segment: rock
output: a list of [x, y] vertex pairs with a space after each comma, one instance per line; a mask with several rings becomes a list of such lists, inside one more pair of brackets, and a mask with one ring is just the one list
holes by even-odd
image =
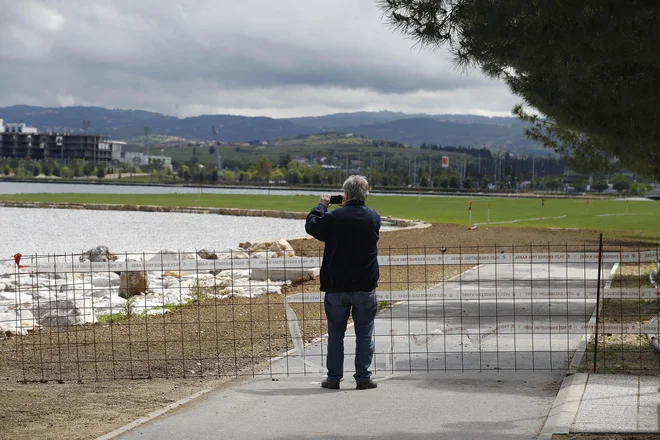
[[25, 335], [39, 326], [33, 315], [29, 310], [21, 308], [19, 309], [13, 309], [4, 307], [0, 309], [0, 333], [7, 336], [18, 335]]
[[103, 262], [112, 261], [116, 261], [119, 257], [106, 246], [100, 245], [94, 248], [89, 250], [81, 255], [80, 261]]
[[223, 277], [224, 278], [235, 279], [248, 278], [250, 273], [250, 271], [248, 270], [234, 269], [232, 270], [224, 270], [220, 272], [219, 276]]
[[291, 257], [295, 256], [295, 252], [291, 245], [285, 239], [281, 239], [271, 244], [269, 250], [276, 253], [278, 257], [284, 257], [282, 256]]
[[263, 295], [272, 294], [281, 294], [281, 286], [277, 284], [268, 284], [270, 285], [253, 287], [251, 293], [251, 297], [258, 297]]
[[80, 300], [65, 299], [50, 301], [41, 301], [32, 305], [31, 310], [34, 314], [39, 324], [46, 327], [77, 325], [96, 322], [95, 316], [92, 312], [92, 301], [88, 298]]
[[227, 290], [227, 296], [232, 297], [238, 296], [239, 297], [249, 297], [249, 291], [246, 289], [242, 287], [234, 287], [232, 288]]
[[147, 275], [143, 272], [122, 272], [120, 276], [120, 282], [119, 295], [124, 298], [127, 298], [131, 296], [145, 294], [149, 288], [149, 280]]
[[215, 253], [210, 252], [204, 249], [200, 250], [197, 254], [200, 258], [205, 259], [214, 259], [212, 260], [218, 259], [218, 255]]
[[165, 276], [162, 280], [162, 284], [164, 289], [175, 287], [178, 287], [179, 285], [178, 277], [170, 276]]
[[33, 302], [35, 296], [38, 297], [38, 291], [24, 290], [20, 292], [0, 292], [0, 303], [15, 305], [17, 304], [28, 304]]
[[281, 281], [292, 280], [303, 280], [312, 279], [316, 277], [320, 270], [317, 268], [312, 268], [288, 267], [285, 269], [281, 268], [257, 269], [251, 269], [250, 280], [266, 280], [268, 279]]
[[[237, 252], [235, 251], [224, 251], [220, 252], [216, 252], [216, 254], [220, 260], [233, 258], [233, 254]], [[242, 252], [244, 251], [239, 251]]]
[[195, 252], [182, 252], [176, 251], [162, 250], [151, 257], [148, 261], [153, 262], [175, 262], [187, 260], [196, 260]]
[[88, 293], [89, 297], [101, 299], [102, 298], [106, 298], [111, 296], [111, 291], [107, 290], [99, 289], [95, 289]]
[[221, 288], [231, 287], [233, 283], [233, 279], [229, 277], [217, 277], [215, 281], [215, 285]]
[[268, 251], [261, 251], [254, 253], [250, 256], [253, 258], [258, 258], [256, 259], [263, 258], [272, 258], [277, 256], [278, 255], [274, 252]]
[[270, 247], [271, 243], [267, 242], [258, 242], [251, 245], [249, 249], [251, 253], [260, 251], [268, 249]]
[[178, 279], [179, 278], [184, 277], [190, 275], [189, 273], [181, 271], [167, 271], [162, 274], [166, 277], [173, 277]]
[[116, 286], [120, 285], [120, 276], [112, 272], [111, 272], [106, 275], [92, 277], [91, 281], [91, 285], [95, 287], [105, 287]]
[[243, 243], [241, 243], [239, 244], [239, 248], [244, 249], [250, 249], [250, 248], [253, 244], [251, 242], [247, 241]]

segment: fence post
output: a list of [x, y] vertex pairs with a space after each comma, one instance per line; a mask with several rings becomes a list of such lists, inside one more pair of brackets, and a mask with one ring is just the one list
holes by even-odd
[[602, 232], [599, 237], [598, 267], [597, 276], [597, 288], [595, 329], [595, 341], [594, 352], [593, 371], [595, 374], [597, 364], [598, 342], [598, 337], [599, 313], [600, 303], [601, 281], [602, 252], [603, 247]]

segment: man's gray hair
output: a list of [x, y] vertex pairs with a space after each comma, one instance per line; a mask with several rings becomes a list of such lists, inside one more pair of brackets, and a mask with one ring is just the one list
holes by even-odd
[[343, 185], [343, 189], [346, 194], [346, 200], [349, 201], [354, 200], [362, 202], [366, 201], [369, 194], [369, 185], [367, 180], [364, 176], [358, 175], [352, 175], [347, 178]]

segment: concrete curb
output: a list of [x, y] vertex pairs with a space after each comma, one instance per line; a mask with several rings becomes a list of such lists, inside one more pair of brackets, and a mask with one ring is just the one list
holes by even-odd
[[[563, 380], [562, 385], [542, 430], [537, 440], [551, 440], [552, 433], [569, 433], [572, 425], [576, 417], [586, 386], [589, 374], [587, 373], [576, 373], [582, 361], [591, 333], [587, 333], [581, 340], [567, 372], [567, 376]], [[615, 273], [619, 266], [617, 262], [612, 268], [605, 284], [605, 289], [610, 288]], [[591, 324], [595, 324], [596, 312], [595, 310], [589, 322]]]
[[537, 440], [551, 440], [553, 433], [569, 433], [572, 425], [576, 417], [586, 386], [588, 378], [588, 373], [579, 373], [565, 377], [548, 417], [540, 434]]
[[[577, 348], [575, 351], [575, 354], [568, 368], [567, 375], [576, 373], [581, 363], [585, 353], [588, 342], [592, 335], [592, 332], [587, 332], [581, 339]], [[613, 281], [613, 277], [620, 264], [616, 262], [611, 270], [605, 285], [604, 289], [609, 289]], [[591, 325], [595, 325], [596, 319], [596, 315], [597, 311], [595, 309], [588, 323]]]

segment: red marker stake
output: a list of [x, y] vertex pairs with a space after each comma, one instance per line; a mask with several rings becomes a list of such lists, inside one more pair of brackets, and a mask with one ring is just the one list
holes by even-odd
[[471, 228], [472, 224], [472, 202], [470, 199], [469, 204], [469, 225]]

